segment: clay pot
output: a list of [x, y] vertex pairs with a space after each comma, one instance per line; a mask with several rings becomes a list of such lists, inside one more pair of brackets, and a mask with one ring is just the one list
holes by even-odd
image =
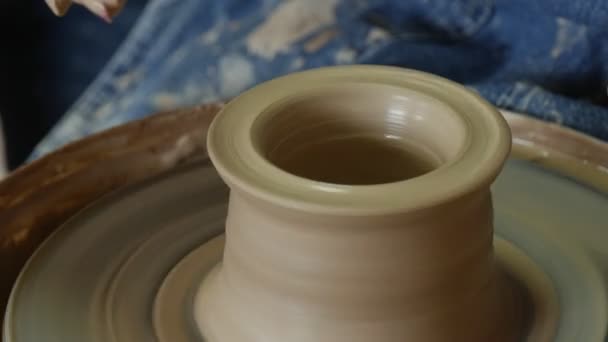
[[353, 66], [317, 69], [273, 80], [246, 92], [227, 105], [212, 124], [207, 141], [211, 159], [231, 191], [223, 262], [205, 279], [196, 298], [196, 320], [203, 335], [210, 342], [272, 341], [307, 342], [461, 341], [465, 342], [516, 341], [521, 337], [522, 320], [520, 296], [494, 257], [492, 210], [490, 187], [510, 151], [510, 131], [505, 121], [491, 105], [459, 85], [433, 75], [391, 67]]

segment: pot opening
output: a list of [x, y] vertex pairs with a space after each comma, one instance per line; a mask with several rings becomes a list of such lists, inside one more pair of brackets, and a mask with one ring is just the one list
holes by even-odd
[[369, 185], [399, 182], [421, 176], [438, 168], [455, 157], [464, 144], [465, 128], [460, 118], [445, 104], [423, 94], [391, 86], [354, 84], [340, 89], [333, 88], [292, 98], [278, 106], [272, 107], [257, 119], [252, 129], [252, 137], [256, 148], [270, 163], [288, 173], [314, 181], [344, 185]]

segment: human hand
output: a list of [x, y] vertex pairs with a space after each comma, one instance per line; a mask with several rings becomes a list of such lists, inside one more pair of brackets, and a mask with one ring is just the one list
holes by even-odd
[[103, 19], [107, 22], [111, 22], [114, 17], [119, 13], [127, 0], [45, 0], [53, 12], [58, 16], [63, 16], [69, 9], [73, 3], [76, 3], [84, 6], [92, 12]]

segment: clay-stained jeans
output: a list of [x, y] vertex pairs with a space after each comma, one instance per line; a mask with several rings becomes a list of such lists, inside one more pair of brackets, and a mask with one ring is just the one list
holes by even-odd
[[568, 126], [608, 141], [608, 109], [606, 105], [606, 87], [608, 79], [608, 2], [601, 0], [412, 0], [408, 1], [392, 0], [151, 0], [128, 37], [107, 66], [51, 132], [36, 148], [31, 158], [36, 158], [68, 142], [99, 130], [163, 110], [205, 102], [229, 99], [255, 84], [289, 72], [327, 65], [366, 63], [403, 66], [436, 73], [467, 85], [498, 106]]

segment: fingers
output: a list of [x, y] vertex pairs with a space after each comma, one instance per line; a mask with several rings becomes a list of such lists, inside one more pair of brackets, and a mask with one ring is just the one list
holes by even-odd
[[56, 15], [61, 16], [66, 13], [73, 2], [81, 5], [107, 22], [111, 22], [113, 18], [119, 14], [127, 0], [45, 0], [51, 9]]
[[73, 2], [70, 0], [45, 0], [47, 4], [56, 16], [61, 16], [65, 15]]
[[100, 0], [75, 0], [75, 2], [80, 4], [86, 7], [90, 11], [107, 22], [111, 22], [112, 18], [105, 3]]

